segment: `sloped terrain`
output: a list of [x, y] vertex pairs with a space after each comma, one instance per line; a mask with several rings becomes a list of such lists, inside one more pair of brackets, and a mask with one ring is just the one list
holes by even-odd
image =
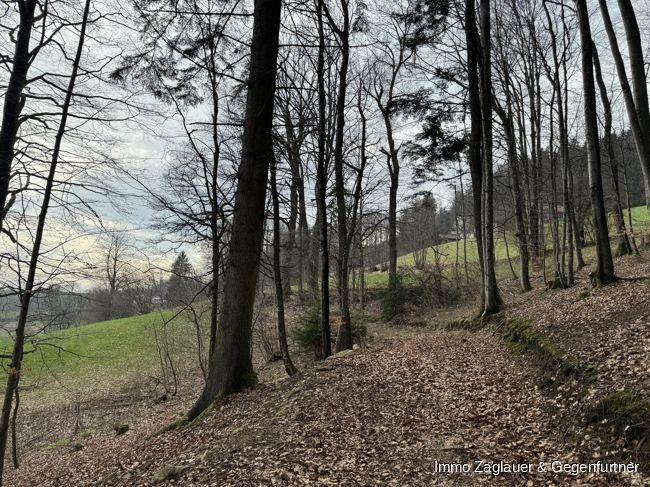
[[440, 331], [420, 330], [386, 341], [374, 341], [371, 347], [337, 358], [329, 359], [297, 377], [228, 397], [199, 425], [150, 438], [146, 435], [173, 419], [182, 409], [180, 404], [155, 413], [118, 438], [108, 434], [91, 439], [77, 451], [59, 449], [29, 454], [18, 472], [7, 479], [10, 486], [153, 485], [157, 479], [167, 477], [161, 484], [191, 486], [226, 485], [471, 485], [644, 485], [641, 475], [572, 475], [547, 473], [490, 475], [435, 473], [435, 462], [537, 462], [541, 461], [588, 462], [606, 455], [599, 442], [585, 434], [573, 412], [560, 407], [534, 385], [536, 370], [525, 357], [513, 356], [500, 339], [488, 331]]
[[599, 376], [593, 387], [601, 394], [627, 388], [634, 388], [650, 400], [650, 263], [647, 259], [647, 254], [616, 259], [616, 272], [621, 279], [613, 284], [599, 289], [591, 289], [588, 277], [589, 268], [579, 272], [576, 285], [569, 289], [550, 292], [534, 291], [520, 298], [520, 303], [509, 310], [510, 314], [532, 318], [537, 328], [561, 346], [566, 352], [595, 367]]

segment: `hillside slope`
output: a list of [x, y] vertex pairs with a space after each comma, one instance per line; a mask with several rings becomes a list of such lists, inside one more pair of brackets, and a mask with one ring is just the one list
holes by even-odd
[[388, 341], [375, 342], [372, 347], [327, 361], [296, 378], [231, 396], [223, 402], [199, 425], [147, 439], [155, 427], [170, 421], [179, 410], [171, 408], [158, 414], [119, 437], [93, 438], [78, 451], [60, 450], [30, 455], [10, 480], [8, 485], [25, 486], [153, 485], [162, 468], [176, 466], [177, 479], [164, 482], [168, 485], [198, 486], [219, 485], [460, 485], [540, 485], [643, 485], [641, 475], [611, 476], [593, 474], [577, 477], [566, 474], [472, 474], [452, 475], [435, 472], [435, 462], [519, 462], [558, 461], [570, 463], [590, 461], [599, 443], [584, 433], [570, 411], [561, 408], [533, 385], [536, 372], [523, 357], [514, 357], [499, 338], [488, 331], [421, 331]]

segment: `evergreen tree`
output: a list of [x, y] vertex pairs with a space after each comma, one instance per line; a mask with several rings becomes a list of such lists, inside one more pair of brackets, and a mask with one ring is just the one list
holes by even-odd
[[195, 282], [192, 277], [193, 273], [193, 268], [186, 253], [181, 251], [172, 264], [171, 269], [172, 276], [169, 279], [166, 294], [166, 303], [170, 306], [179, 306], [187, 304], [194, 298], [196, 289]]

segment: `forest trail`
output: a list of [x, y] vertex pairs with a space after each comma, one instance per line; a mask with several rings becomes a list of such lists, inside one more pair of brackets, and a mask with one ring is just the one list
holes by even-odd
[[[524, 357], [514, 356], [500, 339], [488, 331], [486, 332], [413, 330], [398, 338], [374, 341], [371, 346], [342, 357], [328, 359], [298, 377], [231, 396], [221, 403], [200, 425], [148, 439], [137, 427], [121, 437], [92, 441], [76, 452], [47, 452], [28, 456], [9, 486], [153, 485], [163, 466], [187, 467], [177, 470], [178, 478], [162, 485], [202, 486], [215, 485], [563, 485], [643, 485], [643, 477], [631, 475], [622, 477], [587, 474], [576, 476], [549, 473], [492, 475], [435, 473], [435, 463], [473, 463], [476, 459], [490, 463], [589, 462], [595, 445], [582, 434], [573, 412], [565, 412], [535, 386], [535, 370]], [[158, 426], [166, 419], [157, 418]]]

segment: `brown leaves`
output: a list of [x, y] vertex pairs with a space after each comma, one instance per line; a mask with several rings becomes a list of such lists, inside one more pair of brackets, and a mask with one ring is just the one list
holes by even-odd
[[592, 395], [599, 396], [628, 387], [650, 397], [650, 382], [647, 375], [650, 370], [650, 293], [649, 280], [644, 277], [650, 275], [650, 264], [637, 257], [625, 257], [617, 260], [617, 274], [625, 278], [613, 284], [593, 291], [585, 299], [575, 300], [580, 289], [588, 286], [587, 268], [580, 273], [577, 285], [570, 289], [549, 293], [536, 292], [527, 294], [520, 305], [515, 307], [510, 313], [532, 318], [539, 329], [572, 355], [597, 368], [598, 379]]
[[[107, 485], [152, 485], [155, 473], [172, 464], [180, 471], [180, 479], [164, 481], [168, 485], [198, 486], [217, 485], [488, 485], [562, 485], [579, 484], [580, 479], [552, 474], [507, 474], [500, 476], [469, 474], [452, 475], [433, 472], [434, 462], [472, 462], [479, 459], [491, 462], [536, 462], [540, 460], [574, 461], [587, 459], [591, 452], [577, 448], [562, 428], [570, 419], [530, 384], [530, 371], [524, 360], [512, 357], [498, 338], [486, 332], [420, 332], [414, 336], [394, 340], [379, 352], [362, 351], [327, 362], [328, 366], [278, 384], [238, 394], [224, 401], [201, 425], [150, 439], [130, 433], [121, 438], [92, 443], [63, 462], [53, 454], [32, 456], [11, 485], [90, 485], [103, 476]], [[596, 476], [583, 485], [606, 483], [606, 479]]]

